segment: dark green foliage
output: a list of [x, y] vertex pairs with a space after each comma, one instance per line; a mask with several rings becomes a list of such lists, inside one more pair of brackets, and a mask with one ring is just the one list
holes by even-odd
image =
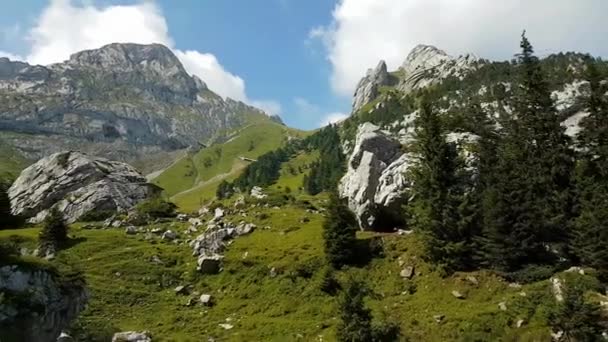
[[144, 215], [148, 215], [153, 218], [159, 218], [174, 217], [176, 214], [176, 205], [160, 197], [156, 197], [145, 201], [137, 205], [136, 209], [139, 214]]
[[567, 137], [553, 106], [548, 86], [544, 78], [538, 59], [534, 56], [532, 47], [524, 34], [521, 45], [523, 51], [518, 57], [519, 63], [518, 68], [521, 76], [519, 88], [517, 92], [515, 114], [503, 123], [504, 131], [497, 148], [497, 159], [492, 183], [487, 185], [483, 195], [484, 233], [483, 254], [488, 266], [503, 271], [513, 271], [525, 264], [544, 264], [554, 262], [554, 255], [545, 247], [548, 245], [555, 249], [565, 242], [571, 211], [570, 176], [573, 163]]
[[229, 198], [233, 195], [234, 192], [233, 185], [226, 181], [227, 180], [222, 180], [222, 181], [218, 186], [216, 190], [216, 196], [218, 199], [222, 199]]
[[39, 234], [40, 246], [52, 246], [56, 248], [59, 248], [64, 245], [68, 238], [67, 234], [68, 228], [63, 215], [55, 206], [49, 212], [43, 222], [42, 229]]
[[24, 224], [24, 219], [18, 216], [12, 215], [11, 210], [11, 205], [10, 200], [8, 194], [9, 184], [4, 182], [0, 179], [0, 229], [14, 228], [18, 228]]
[[282, 163], [288, 160], [291, 155], [291, 148], [285, 147], [270, 152], [260, 156], [256, 162], [251, 163], [239, 177], [233, 183], [235, 187], [243, 191], [249, 191], [252, 187], [257, 186], [264, 187], [273, 184], [278, 178], [280, 174], [280, 168]]
[[586, 102], [590, 115], [582, 121], [582, 125], [584, 129], [579, 136], [578, 143], [582, 150], [581, 157], [576, 169], [576, 185], [578, 201], [578, 215], [574, 222], [573, 246], [574, 252], [583, 264], [597, 269], [602, 279], [608, 280], [608, 195], [608, 143], [608, 102], [604, 95], [608, 89], [601, 81], [605, 76], [599, 71], [598, 62], [589, 58], [587, 62], [587, 79], [590, 84], [590, 95]]
[[318, 132], [305, 141], [306, 149], [311, 150], [315, 149], [320, 151], [320, 155], [319, 160], [311, 165], [310, 174], [304, 178], [304, 188], [310, 195], [315, 195], [323, 191], [329, 191], [335, 188], [340, 178], [344, 172], [344, 164], [345, 158], [342, 152], [340, 140], [336, 126], [329, 125]]
[[99, 222], [111, 217], [116, 214], [116, 211], [110, 210], [93, 210], [80, 217], [79, 221], [84, 222]]
[[320, 290], [330, 295], [335, 295], [341, 288], [339, 283], [335, 277], [335, 271], [330, 267], [326, 267], [323, 271], [320, 286]]
[[364, 300], [367, 290], [365, 286], [362, 282], [351, 279], [346, 285], [340, 298], [340, 316], [341, 320], [337, 329], [337, 337], [338, 341], [351, 342], [366, 342], [372, 340], [372, 318], [371, 311], [365, 307]]
[[331, 193], [329, 203], [327, 210], [327, 216], [323, 224], [324, 231], [323, 232], [325, 251], [328, 262], [335, 268], [339, 268], [343, 266], [354, 262], [356, 257], [357, 240], [356, 237], [356, 221], [353, 215], [345, 204], [339, 199], [337, 194]]
[[567, 283], [563, 291], [563, 301], [557, 304], [554, 310], [549, 314], [549, 322], [554, 331], [563, 331], [562, 341], [599, 341], [603, 340], [602, 334], [603, 328], [599, 323], [601, 318], [599, 305], [585, 301], [585, 288], [580, 284], [575, 282], [574, 284]]
[[417, 128], [416, 133], [417, 143], [415, 147], [418, 157], [417, 163], [411, 174], [413, 181], [412, 195], [414, 199], [408, 204], [407, 211], [410, 225], [418, 230], [423, 234], [429, 259], [447, 271], [452, 271], [468, 267], [472, 263], [469, 259], [471, 254], [470, 250], [472, 235], [470, 231], [469, 216], [473, 214], [465, 200], [464, 192], [458, 177], [459, 159], [454, 145], [446, 142], [444, 133], [439, 117], [433, 110], [427, 98], [422, 99], [420, 109], [420, 113], [417, 119]]

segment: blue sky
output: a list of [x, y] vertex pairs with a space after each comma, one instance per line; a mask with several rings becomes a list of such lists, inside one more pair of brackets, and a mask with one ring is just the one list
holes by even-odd
[[341, 118], [350, 112], [352, 94], [358, 81], [369, 67], [375, 66], [383, 58], [392, 70], [397, 69], [414, 46], [421, 43], [435, 45], [453, 55], [472, 53], [491, 59], [508, 59], [517, 51], [521, 30], [526, 29], [537, 51], [542, 55], [565, 50], [586, 52], [608, 57], [608, 22], [604, 17], [608, 10], [608, 0], [506, 0], [502, 1], [472, 0], [21, 0], [4, 3], [0, 17], [0, 54], [36, 64], [49, 64], [67, 59], [72, 52], [94, 48], [113, 42], [163, 43], [173, 50], [189, 72], [198, 76], [219, 94], [255, 105], [269, 112], [278, 113], [288, 125], [305, 129], [317, 128], [329, 119]]

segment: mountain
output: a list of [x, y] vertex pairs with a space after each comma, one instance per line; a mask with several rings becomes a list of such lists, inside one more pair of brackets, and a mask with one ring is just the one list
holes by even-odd
[[[245, 126], [252, 121], [275, 121], [260, 110], [240, 102], [218, 96], [198, 77], [189, 75], [175, 55], [164, 45], [110, 44], [97, 49], [74, 53], [67, 61], [47, 66], [33, 65], [0, 57], [0, 139], [15, 149], [23, 157], [33, 161], [55, 152], [66, 150], [78, 150], [110, 159], [131, 162], [147, 171], [156, 169], [163, 160], [172, 160], [173, 152], [190, 147], [196, 149], [223, 131]], [[146, 163], [150, 156], [154, 156], [151, 162]]]

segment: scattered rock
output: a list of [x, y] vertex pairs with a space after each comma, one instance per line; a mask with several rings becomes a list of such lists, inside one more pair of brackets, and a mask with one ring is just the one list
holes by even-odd
[[164, 232], [161, 237], [162, 240], [172, 241], [176, 239], [177, 238], [177, 234], [171, 230], [168, 230]]
[[433, 316], [434, 320], [438, 323], [440, 323], [444, 320], [445, 316], [446, 315], [440, 314], [439, 315], [435, 315]]
[[519, 289], [523, 286], [521, 284], [517, 283], [511, 283], [508, 285], [510, 288]]
[[187, 220], [193, 227], [198, 227], [203, 225], [203, 221], [199, 218], [191, 218]]
[[516, 323], [516, 327], [519, 328], [520, 328], [527, 323], [526, 322], [524, 319], [519, 319]]
[[112, 222], [111, 225], [114, 228], [120, 228], [123, 224], [123, 222], [119, 220], [116, 220]]
[[159, 235], [163, 234], [166, 231], [163, 228], [159, 227], [155, 228], [154, 227], [151, 231], [151, 233]]
[[551, 280], [552, 286], [552, 290], [555, 298], [558, 302], [562, 302], [564, 298], [563, 297], [563, 284], [560, 278], [556, 277], [553, 277], [549, 280]]
[[414, 275], [414, 270], [415, 270], [414, 266], [408, 266], [401, 270], [400, 275], [402, 278], [407, 279], [411, 279]]
[[262, 188], [258, 186], [255, 186], [251, 189], [250, 194], [251, 196], [257, 199], [263, 199], [267, 197], [268, 196], [264, 193]]
[[238, 197], [234, 204], [234, 207], [237, 208], [244, 208], [246, 205], [245, 201], [245, 197], [241, 195], [241, 196]]
[[187, 221], [189, 217], [188, 216], [188, 215], [181, 213], [177, 215], [176, 218], [178, 221], [183, 222]]
[[398, 229], [397, 232], [398, 235], [405, 236], [410, 235], [415, 231], [411, 230], [408, 230]]
[[186, 230], [186, 234], [190, 234], [198, 232], [198, 230], [195, 226], [191, 226]]
[[578, 266], [573, 266], [564, 272], [569, 273], [577, 273], [581, 275], [585, 275], [585, 272], [583, 268]]
[[125, 229], [125, 233], [128, 235], [134, 235], [138, 233], [138, 229], [134, 226], [129, 226]]
[[219, 207], [215, 209], [214, 214], [214, 220], [217, 221], [224, 217], [225, 215], [225, 211], [221, 208]]
[[187, 287], [183, 285], [182, 285], [175, 287], [174, 292], [177, 294], [184, 295], [188, 293]]
[[196, 301], [192, 298], [189, 298], [185, 305], [185, 306], [190, 307], [194, 305], [194, 301]]
[[277, 271], [275, 267], [272, 267], [269, 272], [269, 276], [272, 278], [276, 277], [277, 275]]
[[555, 341], [561, 341], [564, 334], [564, 331], [561, 331], [561, 330], [557, 332], [551, 332], [552, 339]]
[[211, 295], [207, 294], [202, 294], [200, 297], [200, 303], [204, 305], [205, 306], [211, 306], [212, 304], [212, 299]]
[[246, 235], [254, 231], [257, 226], [255, 224], [251, 223], [240, 223], [236, 228], [236, 234], [240, 236], [242, 235]]
[[478, 279], [474, 276], [467, 276], [466, 279], [468, 282], [475, 286], [478, 286], [479, 284], [479, 283]]
[[458, 299], [464, 299], [466, 298], [465, 295], [460, 292], [456, 290], [454, 290], [451, 292], [454, 297]]
[[156, 255], [153, 255], [150, 259], [150, 262], [156, 264], [161, 265], [165, 263]]
[[199, 257], [197, 262], [198, 264], [197, 270], [203, 274], [216, 274], [220, 272], [223, 258], [223, 256], [215, 254], [217, 255], [202, 255]]
[[300, 223], [306, 223], [310, 222], [310, 219], [307, 217], [303, 217], [300, 221]]
[[70, 335], [65, 332], [62, 331], [60, 335], [59, 336], [56, 341], [59, 342], [74, 342], [74, 340]]
[[229, 330], [233, 328], [233, 325], [226, 323], [222, 323], [218, 324], [218, 325], [226, 330]]
[[149, 332], [146, 331], [142, 332], [127, 331], [129, 332], [123, 332], [115, 333], [112, 339], [112, 342], [153, 342]]
[[504, 302], [500, 302], [498, 305], [500, 310], [503, 311], [507, 311], [507, 307], [506, 302], [502, 301]]
[[207, 214], [211, 211], [210, 210], [208, 207], [204, 206], [205, 207], [201, 207], [198, 211], [198, 214], [202, 216], [203, 215]]

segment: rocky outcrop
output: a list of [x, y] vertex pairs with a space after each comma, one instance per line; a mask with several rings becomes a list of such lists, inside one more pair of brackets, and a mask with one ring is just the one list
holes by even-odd
[[120, 332], [113, 335], [112, 342], [152, 342], [152, 338], [150, 337], [150, 333], [146, 331], [142, 332], [126, 331], [128, 332]]
[[84, 308], [88, 299], [88, 294], [82, 279], [63, 280], [56, 274], [50, 271], [27, 266], [7, 265], [0, 268], [0, 292], [2, 296], [0, 303], [0, 334], [2, 340], [13, 341], [44, 342], [56, 341], [64, 328], [68, 327], [70, 323]]
[[368, 70], [366, 76], [359, 81], [354, 94], [353, 103], [353, 112], [358, 111], [363, 106], [378, 96], [379, 91], [379, 87], [391, 84], [390, 83], [390, 77], [387, 71], [387, 67], [385, 61], [380, 61], [376, 68]]
[[472, 54], [468, 54], [456, 57], [449, 56], [447, 53], [433, 46], [427, 45], [417, 45], [409, 54], [399, 70], [402, 78], [397, 86], [398, 89], [407, 92], [417, 89], [423, 88], [440, 81], [450, 76], [457, 77], [461, 79], [470, 71], [474, 69], [479, 59]]
[[365, 229], [392, 229], [399, 221], [401, 207], [404, 203], [407, 190], [409, 185], [405, 173], [410, 163], [411, 156], [401, 151], [401, 144], [385, 132], [381, 131], [379, 127], [369, 123], [364, 123], [359, 127], [353, 152], [348, 163], [348, 171], [340, 182], [339, 188], [340, 196], [348, 199], [348, 205], [355, 214], [361, 227]]
[[[77, 150], [116, 160], [132, 162], [152, 155], [198, 145], [200, 141], [208, 140], [221, 131], [236, 128], [245, 124], [251, 115], [263, 115], [262, 111], [238, 101], [222, 98], [210, 90], [202, 80], [188, 74], [178, 59], [167, 47], [157, 44], [146, 45], [132, 44], [110, 44], [98, 49], [79, 52], [71, 56], [69, 60], [48, 66], [32, 66], [26, 63], [0, 58], [0, 136], [28, 159], [35, 160], [62, 150]], [[4, 136], [3, 132], [19, 133]]]
[[68, 222], [74, 222], [84, 215], [92, 211], [108, 211], [125, 212], [140, 202], [154, 195], [159, 191], [158, 187], [147, 183], [145, 178], [136, 170], [127, 164], [91, 156], [77, 152], [61, 152], [42, 159], [24, 170], [9, 190], [9, 196], [14, 214], [29, 217], [31, 222], [39, 222], [44, 219], [52, 207], [57, 207], [64, 215]]

